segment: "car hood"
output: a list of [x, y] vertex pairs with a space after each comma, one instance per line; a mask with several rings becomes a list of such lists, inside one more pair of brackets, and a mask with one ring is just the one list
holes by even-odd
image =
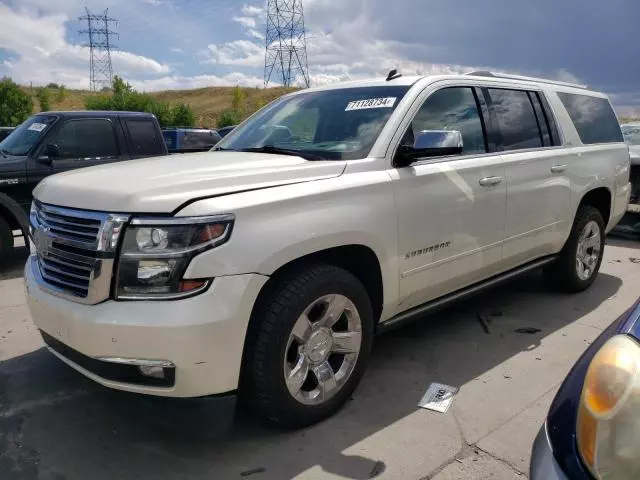
[[345, 161], [309, 161], [300, 157], [258, 153], [230, 152], [205, 152], [147, 158], [80, 169], [51, 176], [43, 180], [34, 191], [34, 197], [44, 203], [59, 206], [109, 212], [135, 213], [170, 213], [191, 200], [283, 185], [336, 177], [342, 174], [346, 165]]
[[630, 145], [629, 148], [631, 160], [631, 164], [634, 165], [640, 165], [640, 145]]

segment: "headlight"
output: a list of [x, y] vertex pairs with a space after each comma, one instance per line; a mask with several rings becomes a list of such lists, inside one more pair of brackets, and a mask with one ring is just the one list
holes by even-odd
[[121, 300], [182, 298], [199, 292], [207, 288], [210, 279], [197, 280], [183, 279], [184, 272], [193, 257], [201, 252], [220, 245], [228, 240], [234, 220], [233, 215], [220, 215], [211, 217], [159, 218], [135, 218], [126, 229], [119, 260], [116, 289], [116, 298]]
[[599, 479], [640, 479], [640, 399], [640, 345], [629, 336], [617, 335], [606, 342], [594, 357], [587, 372], [582, 392], [577, 421], [577, 435], [578, 447], [583, 460], [595, 477]]

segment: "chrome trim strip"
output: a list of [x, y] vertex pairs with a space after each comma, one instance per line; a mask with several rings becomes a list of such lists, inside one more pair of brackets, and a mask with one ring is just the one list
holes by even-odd
[[141, 217], [133, 218], [130, 223], [131, 225], [142, 226], [161, 226], [180, 225], [223, 222], [233, 222], [235, 219], [235, 215], [231, 214], [219, 214], [219, 215], [188, 217]]
[[112, 363], [128, 365], [143, 366], [154, 366], [166, 368], [175, 368], [175, 364], [173, 362], [166, 360], [153, 360], [132, 358], [112, 357], [92, 357], [96, 360]]

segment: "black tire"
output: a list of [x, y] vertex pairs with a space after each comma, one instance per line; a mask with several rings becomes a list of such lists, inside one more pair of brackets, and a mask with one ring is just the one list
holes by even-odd
[[[241, 398], [266, 419], [288, 428], [298, 428], [314, 424], [336, 412], [350, 397], [360, 381], [367, 366], [373, 341], [374, 325], [373, 312], [368, 294], [362, 284], [354, 275], [339, 267], [328, 265], [313, 265], [291, 272], [267, 286], [268, 290], [262, 298], [253, 313], [246, 341], [240, 392]], [[289, 339], [294, 325], [305, 309], [319, 298], [333, 294], [339, 294], [351, 301], [356, 308], [361, 320], [361, 339], [360, 349], [351, 374], [334, 396], [318, 405], [307, 405], [300, 402], [290, 393], [285, 381], [284, 364]]]
[[0, 217], [0, 259], [6, 258], [13, 251], [14, 243], [14, 239], [12, 230], [6, 220], [2, 217]]
[[[571, 233], [557, 260], [545, 269], [546, 276], [550, 283], [558, 290], [569, 293], [575, 293], [583, 291], [590, 287], [597, 276], [602, 261], [605, 244], [605, 225], [601, 214], [596, 208], [589, 206], [581, 206], [578, 211], [575, 218]], [[583, 279], [579, 277], [576, 265], [576, 261], [578, 250], [578, 245], [580, 236], [588, 223], [594, 221], [599, 225], [600, 241], [601, 246], [598, 260], [589, 278]]]

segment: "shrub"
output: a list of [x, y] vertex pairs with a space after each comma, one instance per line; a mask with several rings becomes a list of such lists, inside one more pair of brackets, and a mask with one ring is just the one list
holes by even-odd
[[221, 112], [217, 122], [217, 128], [223, 128], [223, 127], [236, 125], [240, 123], [242, 119], [241, 113], [236, 110], [237, 109], [226, 109]]
[[25, 92], [15, 83], [9, 77], [3, 77], [0, 81], [0, 126], [14, 126], [23, 122], [32, 114], [33, 106], [33, 101], [31, 96]]
[[57, 103], [63, 102], [66, 97], [66, 89], [65, 85], [61, 84], [58, 88], [58, 90], [55, 98]]
[[50, 97], [51, 97], [49, 89], [45, 87], [40, 87], [36, 89], [36, 97], [38, 101], [40, 107], [40, 111], [45, 112], [51, 110]]
[[172, 109], [171, 113], [173, 125], [178, 126], [195, 126], [195, 118], [193, 113], [189, 106], [182, 103], [177, 105]]
[[246, 98], [245, 93], [239, 86], [235, 86], [233, 93], [232, 104], [232, 109], [242, 115], [244, 113], [246, 105]]
[[51, 82], [46, 85], [46, 88], [55, 89], [61, 88], [60, 87], [57, 83], [53, 82]]
[[125, 111], [148, 112], [154, 114], [157, 118], [161, 126], [175, 125], [177, 115], [182, 126], [193, 126], [195, 121], [190, 108], [185, 105], [179, 105], [172, 110], [169, 104], [165, 102], [161, 102], [156, 100], [148, 94], [135, 91], [131, 85], [115, 75], [112, 88], [112, 94], [101, 94], [88, 97], [85, 98], [85, 107], [89, 110], [104, 110]]

